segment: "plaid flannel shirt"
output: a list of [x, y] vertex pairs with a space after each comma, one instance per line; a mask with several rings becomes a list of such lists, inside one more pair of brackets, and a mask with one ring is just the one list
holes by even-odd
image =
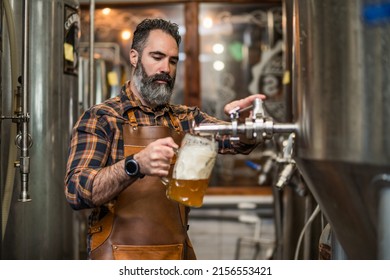
[[[84, 112], [75, 125], [72, 131], [65, 181], [65, 195], [68, 202], [74, 210], [93, 208], [89, 221], [89, 225], [93, 225], [107, 213], [110, 202], [97, 208], [92, 202], [92, 191], [94, 178], [100, 169], [118, 162], [124, 158], [124, 153], [122, 131], [122, 125], [128, 121], [127, 112], [133, 109], [139, 126], [166, 126], [174, 128], [168, 113], [169, 112], [180, 119], [180, 129], [188, 133], [194, 120], [195, 124], [206, 123], [226, 123], [202, 112], [196, 107], [190, 107], [182, 105], [168, 105], [153, 109], [141, 104], [140, 100], [131, 92], [127, 84], [123, 87], [119, 96], [107, 100], [101, 104], [96, 105]], [[219, 139], [219, 153], [249, 153], [255, 146], [240, 143], [232, 145], [226, 136]]]

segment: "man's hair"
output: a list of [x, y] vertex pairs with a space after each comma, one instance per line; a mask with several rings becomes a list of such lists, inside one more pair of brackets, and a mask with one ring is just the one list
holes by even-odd
[[141, 53], [145, 47], [145, 43], [148, 37], [151, 30], [161, 30], [166, 33], [172, 36], [175, 40], [178, 46], [178, 48], [181, 41], [181, 37], [179, 34], [179, 29], [178, 25], [169, 21], [162, 19], [146, 19], [139, 23], [138, 25], [135, 31], [134, 30], [133, 40], [131, 48]]

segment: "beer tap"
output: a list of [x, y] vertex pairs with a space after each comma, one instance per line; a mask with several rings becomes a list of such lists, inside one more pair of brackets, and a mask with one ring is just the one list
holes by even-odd
[[[193, 128], [194, 133], [208, 133], [224, 135], [230, 135], [230, 139], [232, 142], [240, 140], [240, 135], [245, 135], [248, 140], [255, 140], [259, 143], [272, 138], [277, 133], [289, 133], [297, 131], [297, 124], [292, 124], [274, 123], [273, 120], [265, 115], [263, 107], [263, 101], [260, 99], [255, 99], [250, 107], [243, 108], [237, 107], [229, 112], [231, 121], [230, 124], [215, 124], [205, 123]], [[245, 119], [244, 123], [238, 123], [240, 113], [252, 109], [252, 116]]]
[[296, 164], [293, 158], [292, 159], [293, 153], [293, 148], [295, 136], [295, 133], [291, 133], [289, 136], [287, 141], [285, 141], [283, 151], [283, 155], [276, 160], [279, 164], [283, 165], [283, 168], [279, 175], [278, 179], [276, 182], [275, 186], [278, 188], [282, 188], [289, 182], [291, 177], [294, 173], [296, 169]]
[[[246, 139], [252, 140], [256, 140], [257, 143], [261, 143], [273, 138], [277, 134], [290, 133], [289, 137], [285, 144], [282, 155], [271, 158], [269, 164], [276, 162], [283, 166], [276, 183], [276, 187], [281, 188], [287, 184], [296, 169], [296, 165], [292, 157], [295, 134], [298, 129], [297, 124], [287, 123], [275, 123], [271, 118], [266, 116], [262, 99], [255, 99], [252, 105], [245, 108], [236, 107], [229, 112], [231, 121], [231, 124], [202, 124], [192, 129], [196, 133], [212, 133], [222, 135], [229, 135], [232, 143], [240, 140], [240, 135], [244, 135]], [[244, 123], [239, 123], [239, 119], [240, 113], [244, 112], [252, 109], [252, 114], [250, 117], [246, 118]]]

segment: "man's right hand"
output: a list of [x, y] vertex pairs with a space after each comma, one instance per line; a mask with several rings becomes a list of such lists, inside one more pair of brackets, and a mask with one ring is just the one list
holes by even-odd
[[170, 167], [171, 161], [175, 154], [174, 149], [178, 149], [178, 146], [171, 137], [167, 137], [155, 141], [146, 146], [143, 150], [134, 155], [134, 159], [139, 163], [141, 173], [146, 175], [164, 177], [168, 175]]

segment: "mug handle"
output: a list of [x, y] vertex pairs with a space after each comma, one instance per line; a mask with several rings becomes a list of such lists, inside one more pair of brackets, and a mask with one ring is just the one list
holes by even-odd
[[162, 183], [166, 186], [168, 186], [169, 182], [169, 179], [166, 177], [161, 177], [160, 179]]
[[[165, 177], [161, 177], [160, 179], [162, 183], [166, 186], [170, 185], [169, 184], [169, 178]], [[178, 156], [179, 151], [180, 150], [176, 148], [172, 148], [174, 152], [176, 157]]]

